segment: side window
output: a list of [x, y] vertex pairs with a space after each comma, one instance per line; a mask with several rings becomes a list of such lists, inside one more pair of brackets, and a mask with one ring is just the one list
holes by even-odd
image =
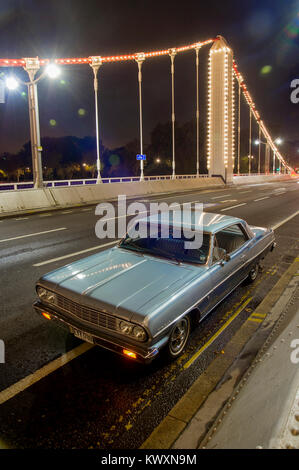
[[223, 248], [219, 247], [218, 244], [216, 236], [214, 238], [213, 252], [212, 263], [214, 263], [223, 259], [223, 255], [224, 251]]
[[234, 224], [218, 232], [215, 237], [215, 246], [219, 248], [225, 249], [228, 254], [231, 253], [241, 247], [248, 239], [247, 235], [241, 228], [239, 224]]

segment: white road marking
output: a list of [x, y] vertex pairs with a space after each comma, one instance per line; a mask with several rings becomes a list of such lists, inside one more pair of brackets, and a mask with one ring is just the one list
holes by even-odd
[[221, 209], [221, 211], [225, 211], [238, 207], [248, 204], [246, 203], [243, 203], [233, 206], [227, 208]]
[[37, 267], [52, 263], [58, 261], [71, 257], [72, 257], [86, 253], [92, 251], [110, 246], [119, 242], [121, 240], [115, 240], [113, 241], [105, 244], [99, 245], [83, 250], [76, 252], [71, 253], [63, 256], [47, 260], [33, 265], [35, 267]]
[[[121, 218], [130, 217], [126, 214], [124, 215], [118, 216], [110, 218], [105, 219], [105, 221], [113, 220]], [[150, 211], [141, 211], [137, 214], [136, 215], [142, 214], [144, 213], [146, 214]], [[176, 205], [178, 205], [177, 203]]]
[[[177, 198], [178, 196], [177, 194], [172, 196], [159, 197], [154, 199], [154, 198], [149, 200], [149, 202], [155, 202], [160, 200], [164, 201], [166, 199], [170, 199]], [[139, 202], [138, 198], [135, 202]], [[184, 196], [183, 194], [182, 196]], [[155, 197], [154, 195], [153, 197]]]
[[81, 209], [81, 211], [91, 211], [94, 209], [90, 208], [83, 208], [85, 209]]
[[232, 194], [225, 194], [223, 195], [210, 198], [213, 199], [218, 199], [224, 197], [230, 196]]
[[275, 230], [284, 224], [298, 215], [299, 215], [299, 210], [293, 214], [280, 222], [270, 228], [274, 229], [272, 230]]
[[44, 214], [40, 214], [39, 217], [48, 217], [54, 215], [51, 213], [48, 213]]
[[237, 200], [236, 199], [231, 199], [227, 200], [223, 200], [219, 202], [221, 203], [233, 202], [237, 202]]
[[68, 228], [64, 227], [61, 227], [63, 228], [59, 228], [46, 231], [33, 233], [15, 237], [4, 239], [0, 239], [0, 243], [6, 242], [8, 241], [20, 239], [30, 237], [46, 234], [58, 231], [66, 230]]
[[0, 392], [0, 404], [4, 403], [29, 387], [40, 380], [56, 370], [87, 351], [94, 347], [94, 345], [88, 343], [84, 343], [64, 354], [53, 361], [47, 364], [33, 373], [24, 378], [7, 388]]
[[270, 196], [264, 196], [266, 197], [259, 198], [254, 200], [254, 202], [260, 201], [266, 199], [270, 198], [268, 197]]
[[[179, 196], [185, 196], [185, 194], [174, 194], [176, 195], [162, 197], [160, 194], [160, 197], [156, 197], [155, 195], [152, 195], [153, 199], [150, 199], [149, 202], [155, 202], [160, 200], [164, 201], [165, 199], [169, 199], [176, 198]], [[214, 190], [204, 190], [199, 192], [202, 194], [198, 194], [199, 191], [195, 191], [193, 194], [195, 196], [203, 194], [208, 194], [206, 193], [214, 192]], [[228, 194], [223, 194], [221, 197], [230, 195]], [[186, 196], [192, 196], [192, 193], [190, 194], [186, 194]], [[222, 190], [222, 192], [225, 192], [225, 190]], [[169, 193], [164, 193], [167, 194]], [[140, 201], [135, 201], [138, 202]], [[163, 192], [162, 194], [164, 194]], [[151, 197], [150, 195], [149, 197]]]
[[74, 211], [72, 210], [65, 210], [67, 211], [63, 211], [60, 213], [65, 214], [71, 213]]
[[19, 217], [14, 219], [17, 221], [22, 220], [26, 220], [29, 218], [27, 217]]
[[248, 190], [246, 191], [240, 191], [239, 195], [240, 194], [245, 193], [252, 192], [252, 190]]
[[188, 201], [190, 202], [180, 203], [182, 204], [178, 203], [176, 204], [179, 205], [184, 205], [182, 206], [189, 204], [193, 204], [200, 203], [205, 204], [201, 201]]

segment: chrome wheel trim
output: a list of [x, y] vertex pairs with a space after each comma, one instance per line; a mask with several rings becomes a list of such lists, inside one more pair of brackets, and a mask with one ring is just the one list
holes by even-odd
[[251, 280], [255, 280], [258, 274], [258, 265], [257, 265], [251, 270], [249, 275], [250, 275]]
[[186, 317], [184, 317], [175, 325], [172, 331], [169, 341], [169, 347], [170, 353], [174, 356], [179, 355], [182, 351], [184, 348], [187, 341], [189, 335], [190, 325], [189, 319]]

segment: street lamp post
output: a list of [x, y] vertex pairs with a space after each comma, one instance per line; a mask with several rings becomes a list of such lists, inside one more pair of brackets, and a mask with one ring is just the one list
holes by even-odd
[[37, 189], [43, 187], [42, 161], [41, 155], [42, 149], [40, 142], [40, 134], [39, 113], [38, 104], [37, 83], [47, 74], [52, 78], [56, 78], [59, 73], [59, 69], [53, 64], [49, 64], [44, 72], [36, 79], [35, 77], [40, 68], [40, 62], [37, 56], [36, 58], [24, 58], [25, 65], [24, 69], [27, 73], [29, 78], [29, 82], [21, 82], [12, 76], [8, 78], [6, 82], [9, 89], [16, 89], [19, 84], [27, 85], [28, 91], [28, 104], [29, 108], [30, 130], [31, 147], [32, 157], [32, 164], [34, 188]]
[[42, 149], [40, 143], [40, 136], [39, 113], [38, 105], [37, 84], [37, 80], [34, 80], [36, 74], [40, 67], [39, 58], [25, 58], [25, 70], [28, 74], [30, 80], [27, 84], [28, 90], [28, 99], [29, 109], [30, 129], [31, 145], [32, 157], [32, 162], [33, 176], [34, 188], [42, 188], [43, 186], [42, 161], [41, 154]]
[[91, 61], [90, 65], [93, 70], [94, 76], [94, 85], [95, 107], [95, 112], [96, 134], [96, 138], [97, 158], [96, 162], [97, 170], [97, 183], [101, 183], [102, 182], [101, 177], [101, 170], [100, 153], [100, 149], [99, 126], [99, 122], [98, 99], [98, 71], [102, 64], [102, 62], [101, 57], [97, 56], [93, 56], [92, 58], [91, 56]]

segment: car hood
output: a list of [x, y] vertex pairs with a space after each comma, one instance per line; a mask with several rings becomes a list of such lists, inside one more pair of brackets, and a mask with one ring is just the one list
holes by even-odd
[[116, 247], [96, 254], [61, 268], [46, 275], [41, 279], [41, 283], [48, 287], [55, 285], [55, 291], [73, 300], [107, 312], [129, 320], [133, 319], [140, 321], [162, 304], [174, 298], [177, 292], [189, 283], [203, 271], [204, 267], [177, 263], [164, 259], [135, 253], [131, 251]]

